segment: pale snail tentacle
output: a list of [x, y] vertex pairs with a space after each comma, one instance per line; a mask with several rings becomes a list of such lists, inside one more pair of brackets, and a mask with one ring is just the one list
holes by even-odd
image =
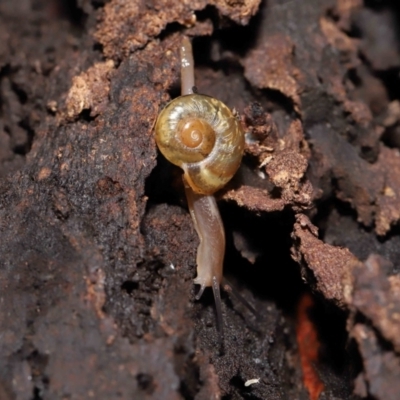
[[190, 41], [187, 37], [183, 37], [182, 42], [180, 49], [181, 67], [181, 95], [193, 94], [193, 89], [195, 85], [194, 76], [194, 64], [192, 46]]

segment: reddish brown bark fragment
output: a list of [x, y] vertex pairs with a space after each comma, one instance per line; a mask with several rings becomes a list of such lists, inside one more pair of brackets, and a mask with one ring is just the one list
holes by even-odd
[[84, 110], [90, 110], [90, 116], [94, 117], [101, 113], [105, 112], [105, 108], [107, 105], [110, 86], [110, 72], [114, 69], [114, 64], [112, 60], [107, 61], [102, 63], [98, 63], [91, 67], [85, 72], [73, 78], [72, 85], [67, 95], [65, 115], [60, 116], [70, 120], [79, 116], [80, 113]]
[[[166, 27], [168, 23], [176, 22], [183, 26], [189, 28], [195, 25], [196, 19], [195, 12], [203, 9], [209, 4], [213, 5], [224, 15], [241, 24], [247, 24], [249, 20], [256, 12], [261, 0], [245, 0], [237, 1], [215, 0], [209, 2], [205, 0], [196, 0], [189, 3], [164, 0], [153, 2], [147, 5], [143, 2], [137, 1], [113, 0], [105, 5], [102, 15], [102, 20], [95, 33], [95, 38], [102, 44], [104, 52], [107, 57], [117, 59], [128, 55], [138, 49], [143, 47], [152, 39], [158, 36]], [[205, 24], [203, 33], [197, 30], [197, 34], [209, 34], [209, 26]]]
[[[349, 249], [336, 247], [322, 242], [317, 236], [316, 228], [311, 224], [308, 218], [304, 215], [298, 214], [297, 221], [294, 226], [293, 239], [298, 241], [293, 250], [295, 260], [300, 263], [305, 262], [305, 264], [312, 272], [312, 274], [316, 281], [316, 287], [326, 298], [334, 301], [343, 308], [346, 304], [346, 300], [352, 288], [350, 279], [353, 266], [359, 261], [350, 253]], [[307, 280], [307, 270], [303, 268], [303, 277]]]
[[385, 272], [390, 266], [385, 260], [376, 255], [371, 255], [364, 264], [359, 264], [353, 271], [354, 280], [352, 296], [349, 305], [365, 315], [379, 331], [385, 339], [392, 343], [396, 351], [400, 351], [400, 305], [399, 276], [388, 277]]
[[[357, 324], [352, 328], [351, 333], [359, 346], [363, 359], [364, 371], [362, 379], [368, 382], [368, 392], [379, 399], [396, 400], [400, 391], [399, 377], [400, 373], [400, 363], [398, 358], [395, 353], [386, 350], [381, 347], [375, 334], [371, 328], [363, 324]], [[364, 390], [359, 386], [359, 394], [365, 394]]]
[[376, 226], [376, 231], [378, 235], [384, 235], [389, 232], [391, 227], [399, 222], [400, 218], [400, 152], [396, 149], [389, 149], [383, 146], [378, 161], [378, 165], [381, 170], [381, 174], [384, 178], [384, 183], [382, 188], [377, 195]]
[[279, 198], [272, 198], [268, 191], [248, 186], [243, 186], [238, 189], [226, 192], [223, 196], [223, 199], [235, 201], [239, 206], [248, 208], [250, 211], [265, 212], [279, 211], [284, 208], [285, 204], [284, 200]]
[[294, 46], [289, 37], [281, 35], [269, 36], [269, 40], [262, 43], [246, 57], [244, 64], [246, 78], [255, 86], [264, 89], [271, 89], [279, 91], [291, 99], [295, 110], [301, 114], [301, 100], [298, 92], [300, 87], [298, 82], [302, 80], [301, 72], [293, 65], [293, 58]]

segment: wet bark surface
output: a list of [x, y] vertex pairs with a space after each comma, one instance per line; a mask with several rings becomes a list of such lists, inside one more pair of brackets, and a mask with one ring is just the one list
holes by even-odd
[[[0, 400], [101, 399], [399, 399], [400, 389], [400, 241], [399, 230], [400, 208], [400, 66], [399, 7], [395, 1], [327, 0], [292, 1], [224, 0], [197, 0], [192, 2], [117, 0], [104, 1], [8, 0], [0, 3]], [[154, 123], [160, 109], [179, 92], [179, 45], [184, 34], [193, 39], [197, 91], [216, 97], [239, 112], [247, 137], [244, 161], [237, 175], [217, 196], [227, 238], [224, 273], [239, 294], [255, 309], [256, 316], [228, 290], [222, 292], [225, 344], [220, 348], [213, 298], [209, 290], [196, 302], [194, 284], [198, 239], [187, 209], [180, 172], [158, 154], [153, 136]]]

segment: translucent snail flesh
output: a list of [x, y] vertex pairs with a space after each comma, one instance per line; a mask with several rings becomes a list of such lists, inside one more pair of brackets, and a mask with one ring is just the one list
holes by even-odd
[[236, 172], [240, 165], [244, 149], [244, 133], [239, 121], [225, 104], [211, 97], [193, 93], [194, 83], [194, 65], [190, 40], [185, 37], [182, 42], [181, 49], [181, 96], [171, 101], [159, 114], [155, 127], [155, 134], [156, 142], [162, 154], [172, 163], [180, 167], [184, 172], [183, 179], [189, 208], [200, 242], [197, 253], [197, 276], [193, 282], [201, 286], [196, 298], [200, 298], [205, 288], [211, 286], [213, 290], [216, 304], [218, 323], [222, 334], [222, 319], [220, 295], [220, 285], [223, 274], [223, 262], [225, 250], [225, 235], [223, 225], [216, 202], [213, 194], [226, 185]]

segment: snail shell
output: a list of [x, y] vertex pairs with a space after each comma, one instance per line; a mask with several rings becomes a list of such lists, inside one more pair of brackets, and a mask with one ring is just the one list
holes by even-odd
[[157, 145], [164, 156], [172, 163], [183, 169], [185, 179], [195, 193], [209, 195], [224, 187], [236, 172], [240, 165], [244, 149], [244, 133], [240, 123], [227, 106], [220, 101], [208, 96], [196, 94], [190, 94], [173, 99], [160, 113], [156, 122], [155, 131]]

